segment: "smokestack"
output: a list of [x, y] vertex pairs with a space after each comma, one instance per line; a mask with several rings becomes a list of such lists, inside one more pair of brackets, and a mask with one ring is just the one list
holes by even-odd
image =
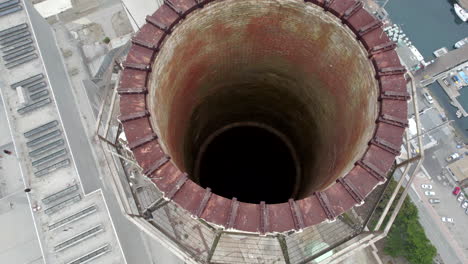
[[263, 234], [303, 229], [336, 217], [356, 205], [360, 205], [371, 191], [384, 180], [400, 150], [402, 135], [407, 124], [407, 98], [405, 72], [394, 49], [394, 45], [382, 31], [380, 22], [362, 8], [362, 3], [351, 0], [308, 1], [290, 0], [226, 0], [222, 1], [168, 0], [152, 15], [147, 17], [147, 22], [136, 35], [125, 63], [119, 89], [121, 114], [120, 118], [131, 149], [138, 164], [168, 200], [187, 210], [191, 215], [223, 228]]

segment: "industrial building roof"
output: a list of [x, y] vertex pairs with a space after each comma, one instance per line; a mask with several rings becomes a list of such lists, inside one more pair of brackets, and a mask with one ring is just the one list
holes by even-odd
[[451, 164], [447, 166], [451, 171], [457, 179], [460, 182], [465, 181], [463, 180], [468, 179], [468, 158], [465, 157], [465, 158], [460, 159]]
[[[55, 100], [54, 89], [71, 89], [55, 83], [49, 76], [50, 68], [44, 61], [43, 56], [55, 59], [56, 64], [64, 67], [50, 27], [28, 1], [3, 1], [16, 3], [16, 8], [8, 13], [2, 12], [0, 16], [0, 84], [0, 93], [5, 103], [6, 113], [19, 162], [32, 214], [45, 263], [83, 263], [97, 257], [106, 262], [121, 262], [123, 256], [107, 210], [107, 206], [100, 192], [89, 194], [84, 193], [67, 137]], [[47, 37], [48, 43], [38, 43], [37, 33]], [[66, 75], [61, 74], [63, 79]]]

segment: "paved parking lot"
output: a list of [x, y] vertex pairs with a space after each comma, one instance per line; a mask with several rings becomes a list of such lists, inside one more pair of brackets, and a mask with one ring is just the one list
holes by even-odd
[[[448, 164], [445, 159], [454, 152], [462, 153], [466, 150], [461, 149], [457, 149], [457, 144], [460, 140], [455, 136], [451, 122], [446, 119], [442, 109], [436, 100], [431, 104], [422, 94], [428, 90], [418, 87], [417, 89], [419, 108], [423, 137], [423, 144], [425, 144], [425, 156], [420, 171], [417, 175], [408, 194], [418, 209], [420, 221], [425, 230], [427, 236], [437, 249], [439, 254], [446, 263], [468, 263], [467, 255], [468, 257], [468, 237], [463, 236], [468, 227], [468, 217], [455, 201], [455, 197], [451, 196], [451, 191], [456, 184], [455, 179], [445, 173], [444, 167]], [[428, 198], [420, 187], [424, 183], [433, 185], [433, 191], [437, 194], [433, 197], [441, 199], [441, 203], [437, 205], [430, 205]], [[440, 220], [443, 215], [455, 218], [455, 225], [448, 225]], [[402, 172], [397, 172], [394, 177], [398, 180]], [[409, 117], [413, 115], [410, 107]]]
[[[436, 180], [430, 180], [425, 176], [421, 178], [418, 178], [413, 182], [417, 193], [421, 199], [421, 200], [417, 202], [421, 204], [431, 213], [434, 223], [438, 226], [442, 233], [446, 232], [448, 237], [453, 239], [448, 239], [447, 242], [452, 245], [452, 249], [459, 252], [459, 255], [465, 256], [465, 261], [468, 261], [468, 248], [464, 245], [468, 245], [468, 238], [466, 235], [466, 231], [468, 228], [468, 216], [457, 201], [455, 196], [450, 192], [454, 189], [449, 185], [443, 185], [443, 183]], [[424, 194], [424, 190], [420, 187], [422, 183], [431, 184], [436, 195], [431, 197], [440, 199], [440, 204], [430, 204], [428, 201], [429, 197]], [[454, 224], [442, 222], [441, 217], [450, 217], [454, 219]]]
[[[468, 236], [465, 235], [468, 228], [468, 217], [461, 208], [455, 196], [450, 193], [456, 185], [455, 179], [447, 173], [445, 168], [448, 163], [446, 159], [449, 155], [456, 152], [461, 154], [466, 150], [457, 148], [459, 140], [455, 135], [453, 128], [450, 123], [441, 115], [440, 107], [436, 101], [431, 104], [422, 94], [426, 88], [418, 88], [418, 94], [420, 109], [420, 115], [423, 137], [423, 141], [426, 145], [425, 152], [425, 157], [420, 171], [415, 179], [409, 194], [418, 209], [420, 217], [420, 221], [424, 228], [428, 237], [435, 246], [446, 263], [468, 263]], [[430, 204], [428, 200], [430, 197], [426, 196], [420, 185], [423, 184], [431, 184], [436, 195], [431, 197], [441, 199], [441, 204]], [[443, 223], [441, 219], [442, 216], [454, 218], [455, 224]]]

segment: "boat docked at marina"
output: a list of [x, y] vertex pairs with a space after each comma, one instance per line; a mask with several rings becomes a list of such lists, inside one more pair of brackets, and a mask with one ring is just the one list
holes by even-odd
[[468, 12], [459, 5], [455, 3], [454, 6], [455, 12], [460, 19], [464, 22], [466, 22], [468, 19]]
[[461, 40], [455, 43], [454, 47], [457, 48], [459, 48], [467, 44], [468, 42], [468, 37], [464, 38]]

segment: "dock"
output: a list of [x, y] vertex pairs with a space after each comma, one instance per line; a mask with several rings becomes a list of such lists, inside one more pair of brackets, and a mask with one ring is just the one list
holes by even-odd
[[434, 56], [438, 57], [437, 58], [442, 56], [448, 53], [448, 49], [445, 47], [443, 47], [433, 52]]
[[441, 78], [436, 81], [439, 83], [439, 84], [444, 90], [450, 99], [451, 100], [451, 104], [458, 109], [461, 113], [463, 117], [467, 117], [468, 116], [468, 112], [466, 110], [459, 102], [456, 98], [459, 96], [460, 96], [460, 94], [457, 87], [453, 85], [449, 86], [445, 85], [445, 83], [443, 83], [442, 78]]
[[450, 51], [444, 55], [435, 59], [434, 62], [419, 70], [414, 73], [415, 81], [424, 87], [436, 81], [444, 76], [458, 66], [468, 61], [468, 44], [457, 49]]
[[[463, 70], [464, 67], [468, 67], [468, 44], [458, 49], [450, 51], [435, 59], [434, 62], [419, 70], [414, 73], [415, 83], [420, 87], [425, 87], [437, 81], [451, 100], [451, 104], [459, 110], [463, 117], [468, 117], [468, 111], [461, 105], [457, 99], [460, 95], [459, 90], [461, 88], [454, 84], [447, 86], [442, 80], [446, 78], [450, 81], [451, 76], [459, 70]], [[461, 80], [462, 84], [468, 85], [465, 80]]]

